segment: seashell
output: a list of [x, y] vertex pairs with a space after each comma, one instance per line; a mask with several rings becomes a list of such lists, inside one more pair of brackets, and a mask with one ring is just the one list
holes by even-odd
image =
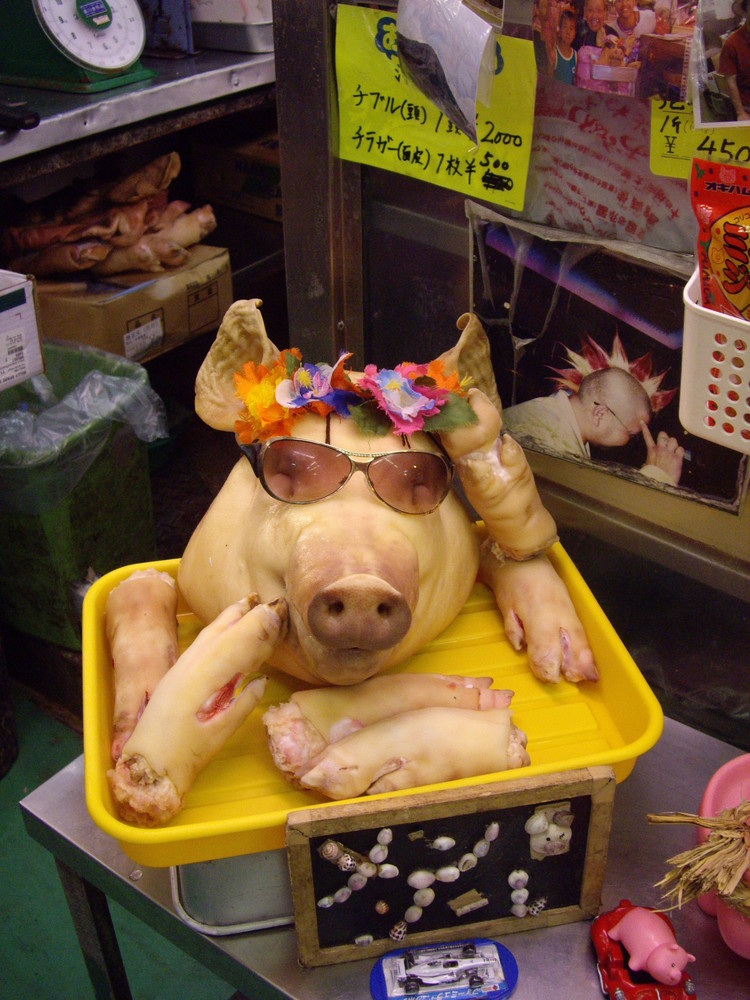
[[322, 858], [329, 861], [335, 862], [344, 854], [341, 845], [332, 840], [327, 840], [319, 847], [319, 853]]
[[412, 888], [419, 889], [425, 888], [433, 884], [436, 877], [433, 872], [423, 869], [417, 869], [410, 874], [407, 878], [407, 882]]
[[525, 917], [527, 914], [527, 908], [525, 904], [514, 904], [511, 908], [511, 912], [514, 916], [519, 917]]
[[445, 851], [449, 850], [455, 846], [455, 840], [448, 836], [439, 836], [432, 841], [429, 845], [431, 848], [441, 851]]
[[401, 941], [406, 937], [407, 931], [407, 925], [405, 921], [401, 920], [394, 925], [389, 932], [389, 937], [395, 941]]
[[412, 905], [407, 908], [404, 914], [404, 920], [408, 923], [416, 923], [421, 917], [423, 912], [421, 907], [417, 905]]
[[388, 847], [379, 843], [371, 848], [368, 855], [371, 861], [376, 864], [380, 864], [385, 861], [388, 855]]
[[511, 899], [512, 903], [516, 904], [521, 903], [526, 903], [529, 895], [527, 888], [519, 888], [511, 891]]
[[435, 874], [436, 879], [441, 882], [455, 882], [460, 876], [460, 871], [458, 867], [454, 865], [447, 865], [437, 870]]
[[378, 877], [388, 879], [397, 877], [399, 874], [399, 870], [394, 864], [383, 864], [378, 867]]
[[350, 853], [344, 852], [340, 858], [339, 857], [336, 863], [338, 868], [343, 871], [354, 871], [357, 867], [357, 861]]
[[417, 889], [413, 895], [414, 904], [423, 908], [430, 905], [435, 900], [435, 892], [431, 887]]
[[508, 884], [513, 888], [521, 888], [527, 885], [529, 877], [528, 873], [521, 869], [517, 869], [512, 871], [508, 877]]
[[485, 839], [481, 839], [474, 845], [473, 852], [478, 858], [484, 857], [488, 854], [490, 847], [490, 843]]
[[358, 872], [354, 872], [346, 882], [352, 891], [357, 891], [362, 889], [366, 885], [368, 881], [367, 877]]
[[387, 901], [380, 899], [375, 904], [375, 909], [378, 914], [383, 915], [389, 912], [390, 907]]
[[356, 870], [363, 875], [368, 878], [374, 877], [378, 872], [377, 865], [368, 860], [359, 863]]
[[354, 940], [355, 945], [361, 946], [365, 946], [370, 944], [374, 941], [373, 935], [369, 934], [364, 934], [357, 936]]
[[475, 854], [471, 853], [467, 853], [462, 856], [458, 862], [458, 867], [461, 872], [467, 871], [473, 868], [477, 865], [477, 858]]
[[379, 831], [376, 839], [378, 843], [383, 845], [387, 845], [391, 843], [393, 836], [391, 828], [384, 828]]
[[543, 896], [534, 900], [534, 902], [528, 906], [528, 910], [529, 914], [536, 916], [546, 908], [547, 902], [547, 898]]
[[489, 824], [485, 831], [484, 835], [484, 839], [490, 842], [494, 841], [498, 837], [499, 833], [499, 822], [494, 821]]
[[338, 889], [334, 894], [333, 898], [335, 903], [341, 903], [346, 902], [350, 897], [352, 892], [351, 887], [345, 886]]
[[320, 908], [328, 908], [334, 905], [334, 898], [331, 894], [323, 897], [317, 901], [317, 906]]

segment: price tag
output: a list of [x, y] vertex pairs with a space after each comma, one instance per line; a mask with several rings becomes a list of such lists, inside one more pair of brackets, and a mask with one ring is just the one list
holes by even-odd
[[497, 35], [495, 77], [489, 106], [477, 105], [477, 144], [452, 124], [422, 92], [407, 80], [401, 70], [396, 45], [396, 16], [382, 11], [341, 4], [337, 10], [336, 49], [339, 113], [339, 157], [406, 175], [511, 209], [523, 210], [531, 141], [536, 83], [536, 68], [531, 41]]
[[660, 98], [653, 98], [651, 102], [651, 122], [650, 167], [652, 173], [662, 176], [681, 178], [688, 178], [693, 154], [693, 109], [691, 103], [675, 101], [665, 101]]
[[694, 127], [693, 105], [686, 102], [669, 102], [654, 97], [651, 106], [651, 129], [650, 170], [657, 175], [689, 179], [692, 159], [696, 157], [711, 160], [715, 162], [730, 162], [741, 165], [750, 164], [750, 127], [739, 125]]

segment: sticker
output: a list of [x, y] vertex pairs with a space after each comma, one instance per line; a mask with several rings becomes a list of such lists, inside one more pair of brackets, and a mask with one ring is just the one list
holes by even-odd
[[489, 105], [477, 104], [477, 144], [456, 127], [402, 72], [396, 46], [396, 17], [381, 11], [340, 4], [337, 13], [336, 49], [339, 113], [339, 157], [409, 176], [514, 210], [523, 210], [531, 143], [536, 83], [536, 68], [531, 41], [501, 35], [496, 38], [492, 95]]
[[164, 332], [161, 318], [157, 317], [129, 330], [124, 334], [123, 341], [125, 355], [129, 360], [134, 360], [161, 346], [164, 339]]

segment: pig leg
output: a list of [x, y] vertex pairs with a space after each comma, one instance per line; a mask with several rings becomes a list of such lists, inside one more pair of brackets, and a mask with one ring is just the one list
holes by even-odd
[[441, 442], [455, 464], [460, 481], [468, 500], [485, 525], [489, 534], [505, 554], [516, 560], [529, 558], [547, 549], [558, 538], [555, 522], [541, 502], [531, 470], [522, 449], [509, 435], [500, 435], [501, 419], [496, 408], [479, 389], [469, 390], [468, 401], [478, 418], [474, 424], [440, 435]]
[[562, 677], [573, 682], [598, 680], [598, 673], [586, 635], [574, 608], [566, 587], [547, 558], [542, 555], [524, 562], [498, 559], [486, 539], [482, 546], [479, 578], [492, 589], [503, 617], [506, 634], [512, 646], [518, 650], [527, 649], [532, 672], [543, 681], [557, 682]]
[[180, 810], [184, 797], [198, 773], [215, 755], [251, 712], [265, 689], [266, 677], [249, 678], [267, 659], [284, 632], [287, 618], [286, 604], [281, 598], [268, 604], [259, 604], [254, 596], [233, 604], [200, 632], [196, 639], [165, 676], [146, 707], [114, 770], [107, 773], [122, 819], [147, 826], [164, 824]]
[[114, 711], [111, 755], [115, 763], [157, 685], [179, 656], [176, 618], [177, 598], [174, 579], [168, 574], [151, 568], [134, 572], [111, 591], [105, 607], [105, 624], [114, 670]]
[[294, 772], [332, 743], [351, 732], [408, 710], [426, 707], [457, 707], [475, 710], [508, 707], [513, 692], [490, 689], [491, 678], [475, 678], [434, 674], [392, 674], [373, 677], [362, 683], [346, 687], [317, 688], [295, 692], [289, 702], [269, 709], [262, 718], [267, 730], [270, 750], [278, 768], [285, 772]]
[[511, 721], [511, 711], [506, 707], [479, 712], [468, 709], [437, 707], [429, 707], [404, 712], [356, 731], [332, 744], [297, 777], [303, 787], [314, 788], [334, 800], [391, 791], [500, 771], [528, 765], [530, 761], [525, 749], [525, 736]]

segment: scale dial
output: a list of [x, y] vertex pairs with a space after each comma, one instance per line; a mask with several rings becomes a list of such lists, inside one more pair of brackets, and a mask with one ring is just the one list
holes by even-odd
[[48, 38], [62, 54], [79, 66], [103, 74], [116, 74], [127, 70], [137, 62], [145, 45], [145, 24], [137, 0], [32, 0], [33, 8], [39, 23]]

